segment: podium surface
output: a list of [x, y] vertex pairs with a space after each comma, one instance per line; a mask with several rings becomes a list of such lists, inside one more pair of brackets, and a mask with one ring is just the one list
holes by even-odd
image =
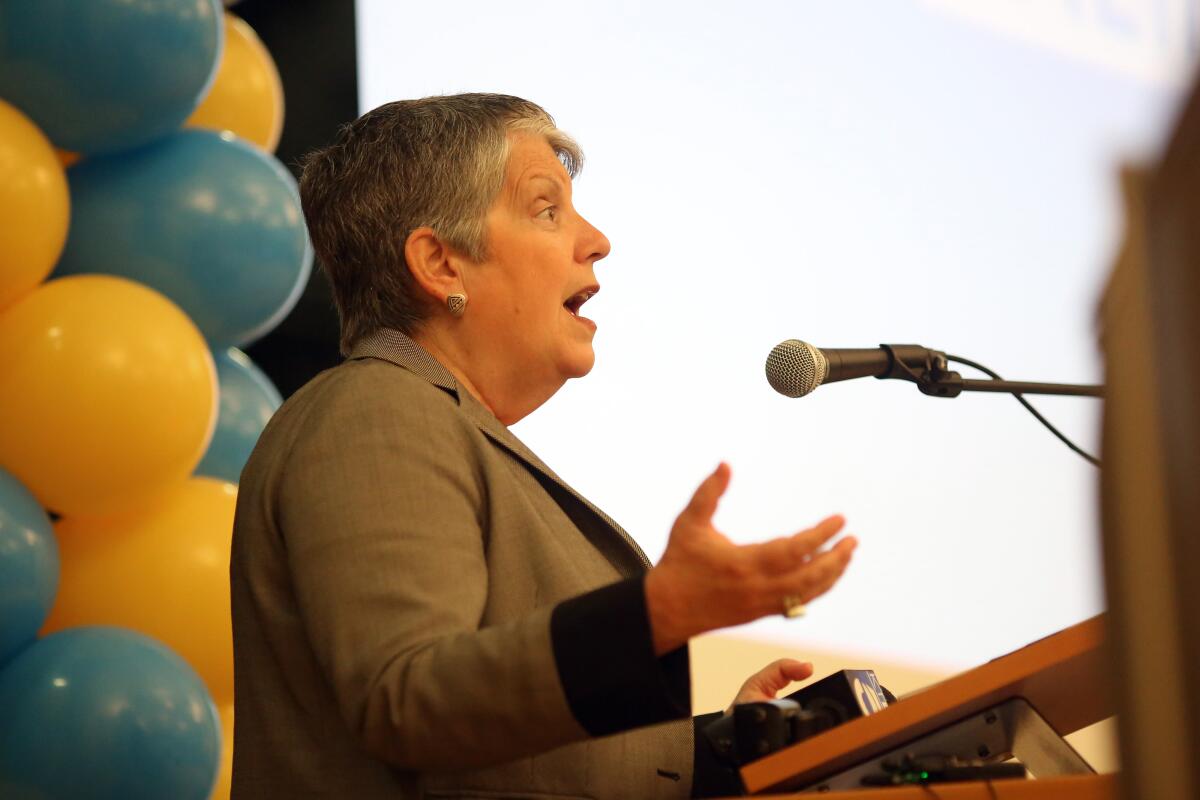
[[[741, 776], [748, 793], [794, 790], [819, 784], [824, 779], [896, 749], [1006, 701], [1023, 697], [1060, 736], [1064, 736], [1114, 714], [1103, 653], [1104, 622], [1103, 614], [1066, 629], [1013, 652], [907, 696], [873, 715], [858, 718], [742, 767]], [[888, 798], [895, 789], [832, 793], [827, 796]], [[999, 788], [1002, 784], [1032, 784], [1040, 781], [996, 781], [989, 785]], [[925, 799], [934, 787], [939, 792], [953, 784], [936, 784], [916, 791], [925, 791]], [[1096, 786], [1098, 776], [1082, 776]], [[961, 785], [988, 787], [982, 783]], [[1012, 797], [1041, 797], [1035, 794]]]
[[[1118, 775], [1111, 775], [1075, 776], [1037, 780], [1014, 780], [987, 782], [943, 783], [921, 786], [867, 789], [852, 791], [823, 793], [817, 796], [831, 800], [1118, 800]], [[761, 797], [767, 800], [798, 800], [815, 796], [811, 794], [782, 794]]]

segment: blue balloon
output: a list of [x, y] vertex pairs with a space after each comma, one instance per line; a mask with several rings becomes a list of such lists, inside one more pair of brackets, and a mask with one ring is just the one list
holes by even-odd
[[11, 474], [0, 467], [0, 664], [34, 641], [54, 602], [59, 580], [59, 560], [57, 544], [49, 516], [30, 492]]
[[86, 153], [114, 152], [146, 143], [178, 129], [205, 96], [219, 66], [224, 34], [222, 5], [216, 0], [86, 0], [40, 0], [0, 3], [0, 96], [27, 114], [59, 148]]
[[294, 178], [274, 157], [227, 133], [188, 129], [136, 151], [85, 160], [68, 170], [72, 216], [68, 239], [55, 274], [104, 273], [125, 277], [155, 288], [179, 305], [194, 320], [213, 348], [247, 343], [273, 329], [297, 302], [311, 270], [312, 256]]
[[212, 353], [217, 369], [219, 393], [219, 411], [214, 433], [208, 449], [194, 472], [198, 475], [210, 476], [234, 483], [239, 482], [241, 472], [266, 424], [282, 402], [281, 395], [267, 376], [242, 352], [235, 348], [226, 348]]
[[176, 800], [205, 800], [215, 784], [222, 738], [216, 709], [200, 677], [176, 654], [156, 640], [123, 628], [98, 626], [68, 629], [39, 640], [16, 656], [0, 673], [0, 770], [6, 796], [93, 799], [162, 798]]

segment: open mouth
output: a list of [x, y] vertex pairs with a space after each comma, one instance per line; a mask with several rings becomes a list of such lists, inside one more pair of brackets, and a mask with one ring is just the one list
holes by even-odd
[[581, 306], [599, 291], [599, 286], [590, 286], [576, 293], [566, 300], [563, 305], [573, 316], [579, 317], [579, 313]]

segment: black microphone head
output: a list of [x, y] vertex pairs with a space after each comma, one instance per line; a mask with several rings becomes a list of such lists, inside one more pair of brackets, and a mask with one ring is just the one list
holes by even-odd
[[825, 356], [818, 348], [793, 338], [780, 343], [771, 351], [767, 359], [765, 368], [768, 381], [775, 390], [786, 396], [796, 398], [808, 394], [820, 385], [828, 377], [829, 365]]

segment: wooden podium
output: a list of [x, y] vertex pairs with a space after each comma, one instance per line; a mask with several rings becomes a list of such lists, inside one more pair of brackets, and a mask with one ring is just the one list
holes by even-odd
[[[742, 767], [741, 774], [747, 792], [817, 791], [830, 798], [894, 800], [917, 798], [1115, 798], [1117, 793], [1115, 776], [1095, 774], [1061, 737], [1113, 715], [1104, 645], [1104, 615], [1080, 623], [983, 665], [905, 697], [873, 715], [858, 718]], [[882, 772], [881, 761], [907, 754], [952, 754], [973, 758], [1012, 755], [1025, 764], [1036, 779], [869, 789], [861, 787], [861, 775]]]

